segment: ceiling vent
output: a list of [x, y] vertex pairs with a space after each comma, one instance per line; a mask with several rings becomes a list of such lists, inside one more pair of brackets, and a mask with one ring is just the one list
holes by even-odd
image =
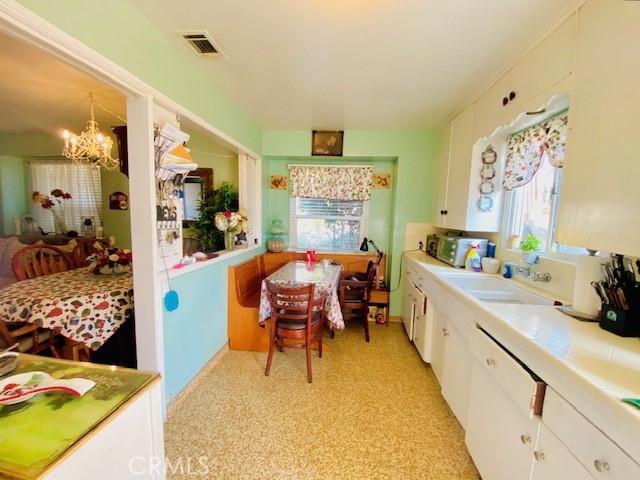
[[199, 31], [182, 31], [178, 33], [183, 40], [189, 44], [194, 51], [201, 56], [210, 57], [222, 56], [224, 55], [220, 48], [216, 44], [208, 32], [204, 30]]

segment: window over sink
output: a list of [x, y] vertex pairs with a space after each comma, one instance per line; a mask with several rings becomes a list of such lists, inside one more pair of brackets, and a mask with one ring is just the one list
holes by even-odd
[[529, 234], [533, 234], [543, 242], [542, 251], [548, 255], [576, 255], [587, 254], [584, 248], [560, 244], [555, 240], [556, 223], [560, 191], [568, 115], [566, 111], [555, 115], [511, 135], [508, 139], [508, 152], [503, 181], [503, 187], [506, 193], [503, 226], [503, 240], [509, 248], [515, 248]]

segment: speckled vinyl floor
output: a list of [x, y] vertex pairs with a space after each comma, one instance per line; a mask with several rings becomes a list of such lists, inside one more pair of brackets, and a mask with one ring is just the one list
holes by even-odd
[[165, 432], [167, 457], [174, 466], [182, 463], [182, 474], [169, 474], [169, 478], [190, 478], [184, 466], [190, 462], [193, 475], [205, 473], [197, 457], [203, 457], [210, 473], [199, 478], [254, 479], [479, 479], [478, 474], [464, 446], [464, 433], [439, 393], [439, 387], [429, 366], [425, 365], [408, 341], [400, 324], [392, 324], [387, 327], [371, 324], [371, 342], [366, 345], [362, 330], [355, 325], [329, 339], [322, 359], [313, 358], [313, 384], [306, 383], [304, 351], [290, 350], [275, 352], [271, 375], [264, 377], [266, 354], [230, 351], [202, 376], [195, 389], [180, 399], [169, 415]]

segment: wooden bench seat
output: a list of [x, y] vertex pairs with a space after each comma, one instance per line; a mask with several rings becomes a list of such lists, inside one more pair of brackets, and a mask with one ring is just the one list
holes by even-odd
[[[265, 253], [237, 265], [228, 267], [228, 326], [229, 348], [233, 350], [241, 350], [266, 352], [268, 348], [268, 329], [261, 327], [258, 323], [261, 284], [263, 279], [292, 260], [304, 260], [304, 253], [294, 252], [283, 252], [281, 253]], [[365, 272], [368, 261], [377, 261], [377, 255], [349, 254], [318, 254], [318, 261], [329, 258], [341, 263], [345, 271]], [[384, 270], [385, 258], [383, 258], [379, 272], [383, 274]]]

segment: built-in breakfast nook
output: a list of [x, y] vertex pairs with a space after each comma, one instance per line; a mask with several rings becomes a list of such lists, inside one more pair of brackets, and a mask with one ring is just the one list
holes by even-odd
[[434, 0], [309, 2], [123, 0], [95, 1], [0, 0], [0, 479], [316, 479], [623, 480], [640, 478], [640, 247], [638, 97], [640, 42], [640, 1], [610, 0], [439, 1]]

